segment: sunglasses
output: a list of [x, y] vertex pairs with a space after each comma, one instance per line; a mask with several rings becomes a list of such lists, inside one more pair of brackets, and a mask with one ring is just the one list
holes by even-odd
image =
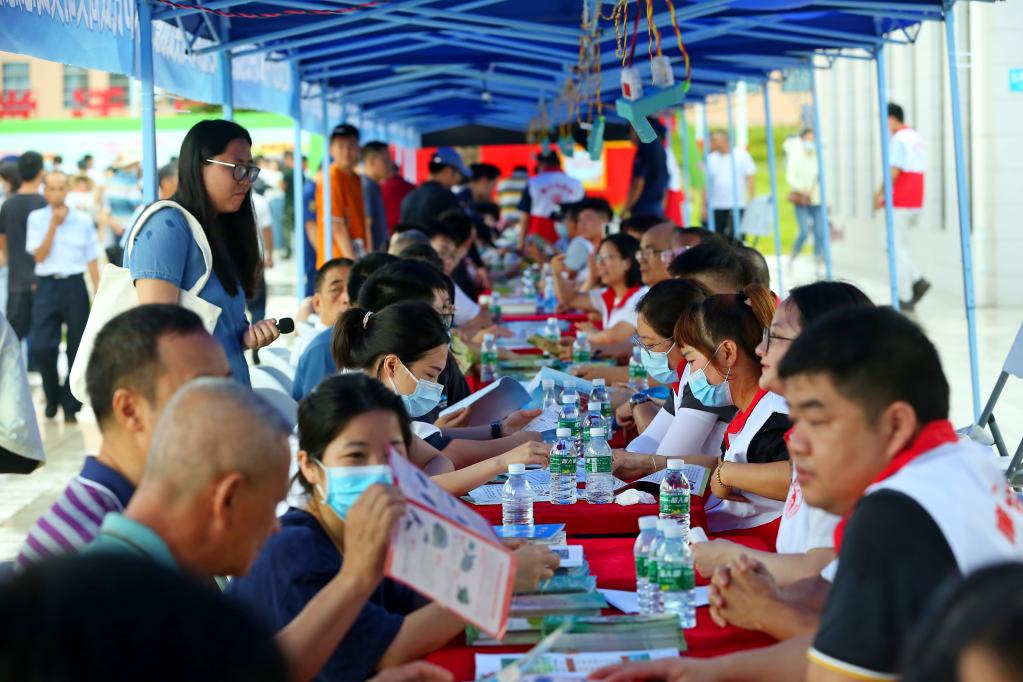
[[205, 162], [233, 168], [233, 179], [239, 183], [247, 180], [253, 183], [258, 177], [261, 170], [258, 166], [231, 163], [207, 158]]

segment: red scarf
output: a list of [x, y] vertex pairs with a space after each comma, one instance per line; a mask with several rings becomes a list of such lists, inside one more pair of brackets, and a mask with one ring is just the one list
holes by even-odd
[[637, 286], [627, 290], [620, 300], [615, 303], [615, 295], [614, 290], [610, 287], [606, 288], [602, 294], [602, 298], [605, 304], [608, 317], [610, 317], [611, 312], [617, 309], [622, 308], [625, 304], [634, 294], [640, 290], [641, 286]]
[[733, 419], [729, 424], [724, 435], [724, 444], [726, 449], [730, 446], [729, 439], [730, 434], [735, 435], [739, 434], [745, 426], [751, 414], [760, 401], [769, 391], [759, 388], [751, 403], [745, 411], [737, 413]]
[[[946, 420], [936, 420], [926, 424], [906, 449], [898, 453], [877, 476], [870, 485], [879, 483], [894, 475], [915, 459], [942, 445], [957, 442], [958, 437], [950, 421]], [[840, 551], [844, 533], [845, 527], [852, 513], [852, 512], [842, 518], [837, 525], [834, 532], [834, 543], [836, 554]]]

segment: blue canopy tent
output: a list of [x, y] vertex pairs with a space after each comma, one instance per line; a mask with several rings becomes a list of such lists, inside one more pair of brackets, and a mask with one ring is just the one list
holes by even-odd
[[[137, 0], [99, 10], [80, 0], [54, 0], [48, 3], [0, 7], [0, 49], [136, 76], [143, 85], [143, 150], [146, 200], [156, 198], [154, 92], [157, 85], [195, 99], [223, 104], [228, 117], [236, 106], [286, 113], [294, 118], [297, 154], [302, 129], [326, 132], [340, 120], [349, 120], [406, 147], [419, 146], [422, 136], [452, 129], [527, 130], [539, 100], [554, 101], [578, 65], [583, 3], [592, 17], [603, 11], [600, 0], [240, 0]], [[970, 348], [975, 414], [979, 414], [979, 386], [970, 241], [970, 215], [966, 183], [951, 0], [692, 0], [680, 3], [675, 13], [693, 66], [687, 104], [727, 91], [737, 81], [765, 82], [777, 68], [813, 68], [813, 55], [842, 56], [858, 53], [878, 62], [880, 115], [885, 121], [884, 45], [911, 42], [921, 21], [945, 20], [950, 64], [965, 302]], [[616, 35], [605, 22], [599, 37], [602, 73], [598, 93], [610, 120], [620, 91], [622, 61], [615, 53]], [[652, 23], [670, 36], [672, 16], [656, 0]], [[887, 210], [891, 280], [895, 282], [891, 212]], [[666, 44], [677, 74], [681, 57]], [[649, 79], [649, 63], [640, 58], [640, 73]], [[296, 222], [301, 220], [300, 192], [296, 192]], [[301, 161], [295, 161], [297, 187], [301, 185]], [[830, 247], [825, 229], [825, 243], [830, 277]], [[52, 40], [54, 27], [62, 33], [62, 40]], [[887, 159], [887, 133], [880, 135]], [[774, 177], [773, 148], [768, 159]]]

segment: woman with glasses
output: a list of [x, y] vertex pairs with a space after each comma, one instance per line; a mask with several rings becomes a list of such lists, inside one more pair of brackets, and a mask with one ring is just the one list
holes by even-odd
[[[234, 380], [249, 384], [249, 373], [243, 351], [259, 349], [273, 342], [280, 335], [273, 318], [250, 325], [245, 315], [246, 299], [253, 296], [261, 277], [262, 265], [250, 191], [260, 169], [253, 164], [250, 135], [243, 127], [226, 120], [204, 120], [192, 127], [183, 140], [179, 158], [178, 188], [171, 199], [195, 218], [202, 227], [212, 255], [212, 271], [206, 284], [198, 293], [199, 297], [222, 310], [212, 333], [224, 347]], [[193, 236], [184, 213], [177, 208], [165, 207], [151, 214], [144, 225], [137, 229], [127, 260], [141, 303], [178, 303], [181, 290], [190, 290], [206, 271], [203, 253]]]

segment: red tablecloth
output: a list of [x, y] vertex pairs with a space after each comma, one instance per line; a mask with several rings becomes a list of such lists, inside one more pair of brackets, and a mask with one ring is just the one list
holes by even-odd
[[[598, 586], [609, 589], [635, 590], [635, 572], [632, 551], [634, 538], [594, 538], [575, 541], [571, 543], [582, 545], [592, 573], [597, 576]], [[765, 635], [732, 627], [720, 628], [710, 619], [708, 607], [697, 608], [697, 626], [685, 632], [688, 650], [686, 655], [697, 657], [710, 657], [771, 644], [773, 640]], [[428, 656], [427, 660], [451, 671], [456, 680], [475, 680], [475, 666], [474, 657], [476, 653], [523, 652], [529, 650], [528, 646], [510, 647], [468, 647], [462, 641], [444, 648]], [[764, 543], [758, 538], [733, 536], [732, 540], [755, 549], [765, 549]], [[618, 612], [612, 609], [608, 613]]]
[[560, 320], [571, 322], [583, 322], [588, 320], [588, 314], [580, 312], [577, 313], [539, 314], [519, 314], [515, 315], [507, 314], [502, 314], [502, 322], [545, 322], [549, 317], [554, 317]]

